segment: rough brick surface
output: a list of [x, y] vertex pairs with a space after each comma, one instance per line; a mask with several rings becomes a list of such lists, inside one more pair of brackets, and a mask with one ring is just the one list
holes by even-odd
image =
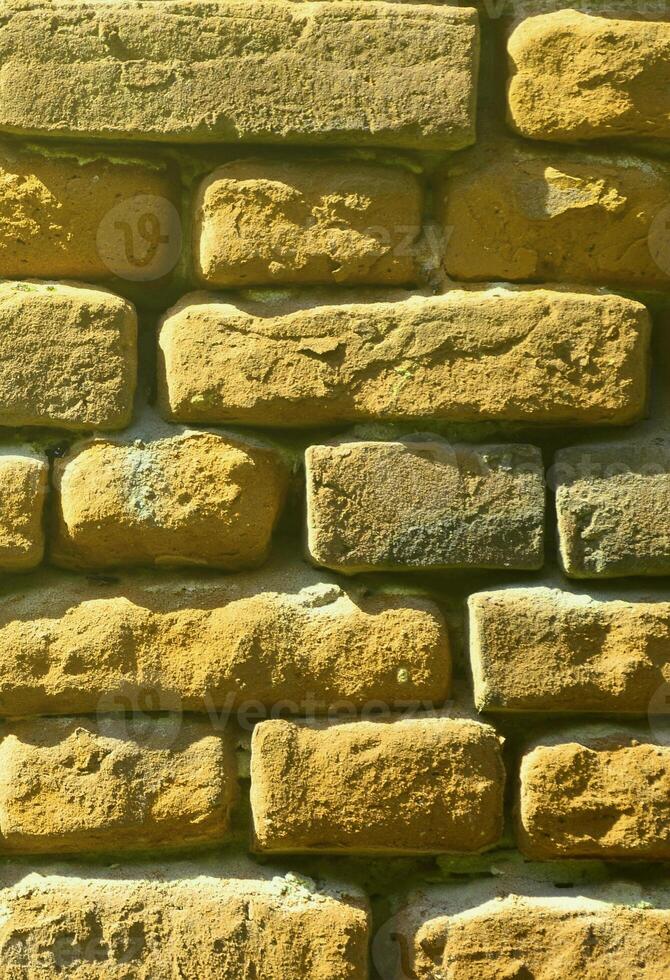
[[0, 109], [0, 128], [11, 132], [80, 137], [97, 136], [179, 141], [336, 142], [447, 149], [467, 145], [474, 140], [474, 108], [478, 51], [477, 15], [473, 9], [404, 4], [335, 3], [295, 4], [284, 0], [156, 3], [112, 2], [51, 4], [10, 0], [0, 34], [0, 84], [5, 92]]
[[642, 888], [630, 883], [607, 883], [599, 886], [557, 887], [551, 883], [498, 879], [429, 887], [410, 895], [405, 909], [394, 924], [393, 940], [403, 946], [387, 958], [397, 970], [383, 975], [402, 980], [409, 965], [416, 980], [438, 980], [452, 976], [461, 980], [498, 980], [509, 977], [533, 976], [547, 980], [565, 980], [571, 976], [588, 979], [664, 980], [670, 970], [670, 908], [667, 888]]
[[670, 846], [667, 829], [670, 818], [670, 748], [662, 742], [646, 741], [644, 735], [594, 727], [592, 731], [566, 731], [538, 744], [525, 754], [521, 762], [519, 799], [517, 813], [517, 838], [520, 849], [533, 858], [596, 857], [615, 859], [669, 860]]
[[316, 885], [312, 880], [272, 869], [266, 870], [241, 860], [132, 865], [113, 868], [81, 865], [41, 866], [33, 871], [23, 866], [5, 865], [0, 873], [0, 898], [4, 913], [0, 933], [0, 957], [8, 977], [48, 980], [59, 974], [75, 980], [147, 977], [158, 980], [179, 976], [185, 980], [219, 980], [223, 977], [261, 976], [266, 980], [367, 980], [368, 911], [364, 897], [354, 886]]
[[650, 159], [558, 148], [551, 149], [509, 140], [485, 141], [455, 157], [448, 165], [440, 186], [438, 202], [445, 235], [445, 268], [450, 277], [462, 280], [567, 281], [666, 287], [670, 276], [670, 248], [661, 221], [670, 200], [670, 167]]
[[81, 713], [128, 710], [229, 710], [249, 704], [270, 706], [283, 702], [296, 711], [323, 713], [338, 702], [361, 708], [370, 702], [443, 701], [449, 694], [450, 658], [445, 624], [436, 604], [422, 597], [399, 595], [400, 587], [380, 593], [352, 585], [344, 589], [331, 578], [299, 564], [265, 568], [260, 572], [227, 576], [138, 574], [121, 576], [110, 582], [51, 572], [5, 587], [0, 608], [0, 714]]
[[280, 161], [257, 159], [227, 163], [203, 181], [195, 201], [193, 249], [197, 273], [205, 285], [226, 287], [276, 284], [366, 284], [413, 285], [419, 277], [413, 250], [422, 227], [422, 186], [409, 170], [353, 161], [331, 162], [326, 160]]
[[622, 712], [668, 715], [666, 699], [670, 679], [670, 604], [664, 594], [642, 596], [638, 602], [629, 593], [602, 599], [584, 594], [573, 594], [552, 588], [506, 588], [470, 595], [470, 649], [477, 707], [485, 711]]
[[504, 774], [499, 741], [493, 728], [468, 719], [434, 717], [390, 722], [361, 721], [314, 728], [279, 720], [262, 722], [255, 730], [252, 741], [251, 788], [255, 849], [270, 852], [314, 851], [395, 852], [469, 852], [482, 850], [496, 843], [501, 833]]
[[131, 274], [145, 275], [144, 269], [155, 272], [148, 253], [160, 244], [154, 239], [169, 230], [177, 200], [176, 188], [165, 164], [156, 159], [125, 159], [89, 148], [76, 155], [74, 151], [34, 146], [25, 148], [13, 143], [0, 143], [0, 276], [12, 277], [65, 278], [98, 281], [110, 280], [130, 269]]
[[276, 450], [241, 438], [204, 432], [175, 430], [144, 441], [95, 439], [75, 444], [67, 456], [54, 463], [54, 484], [58, 498], [52, 559], [55, 563], [76, 568], [105, 568], [123, 565], [203, 565], [232, 570], [257, 566], [266, 559], [273, 530], [282, 508], [287, 482], [287, 468]]
[[191, 422], [235, 421], [260, 425], [291, 426], [371, 419], [493, 420], [577, 424], [626, 423], [641, 415], [646, 399], [649, 314], [639, 302], [606, 293], [496, 287], [470, 291], [454, 289], [435, 297], [392, 293], [374, 294], [320, 293], [256, 300], [197, 293], [187, 296], [166, 314], [159, 335], [159, 407], [166, 418]]
[[136, 373], [136, 314], [131, 304], [107, 291], [62, 283], [2, 281], [0, 285], [0, 426], [38, 425], [77, 429], [116, 429], [124, 427], [130, 420]]
[[229, 814], [237, 795], [237, 769], [232, 743], [205, 722], [187, 720], [177, 715], [158, 719], [104, 718], [96, 722], [86, 718], [30, 719], [3, 726], [0, 747], [0, 853], [58, 853], [180, 845], [209, 841], [222, 841], [228, 828]]
[[535, 447], [522, 445], [478, 446], [451, 445], [443, 440], [420, 437], [399, 442], [350, 442], [309, 447], [306, 454], [308, 549], [313, 562], [349, 573], [365, 570], [415, 568], [539, 568], [543, 563], [545, 497], [541, 454]]
[[536, 139], [567, 141], [629, 137], [653, 137], [667, 139], [670, 133], [670, 23], [600, 18], [569, 9], [525, 19], [512, 32], [508, 47], [510, 77], [508, 87], [508, 117], [511, 124], [521, 135]]
[[0, 571], [17, 571], [30, 569], [39, 564], [42, 559], [44, 548], [43, 513], [49, 478], [49, 469], [46, 457], [33, 451], [28, 447], [0, 447]]

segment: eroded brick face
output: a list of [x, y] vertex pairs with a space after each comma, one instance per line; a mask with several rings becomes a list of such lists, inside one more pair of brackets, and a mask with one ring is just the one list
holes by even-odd
[[665, 980], [670, 974], [670, 409], [670, 95], [670, 23], [661, 3], [573, 11], [559, 0], [462, 4], [400, 0], [0, 0], [0, 980]]

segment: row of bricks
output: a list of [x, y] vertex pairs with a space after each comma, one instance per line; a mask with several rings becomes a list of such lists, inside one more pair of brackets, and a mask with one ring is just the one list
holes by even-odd
[[[44, 515], [48, 495], [49, 462], [33, 449], [7, 445], [0, 454], [0, 570], [31, 570], [43, 561], [47, 536], [50, 562], [61, 567], [91, 570], [128, 566], [208, 566], [233, 571], [259, 566], [268, 558], [273, 531], [281, 514], [291, 476], [281, 450], [241, 435], [168, 426], [145, 414], [142, 423], [123, 436], [77, 440], [51, 466], [52, 498], [47, 521]], [[370, 571], [420, 571], [450, 569], [540, 569], [545, 560], [546, 495], [541, 450], [526, 444], [466, 445], [423, 434], [396, 441], [342, 441], [310, 446], [305, 455], [307, 554], [315, 564], [348, 574]], [[568, 577], [583, 578], [670, 574], [670, 441], [656, 437], [643, 442], [583, 446], [557, 451], [549, 473], [555, 492], [560, 560]]]
[[[166, 420], [205, 423], [231, 422], [283, 428], [366, 420], [505, 421], [585, 425], [630, 423], [642, 416], [646, 406], [651, 322], [647, 308], [638, 301], [604, 291], [496, 285], [487, 288], [451, 289], [439, 296], [403, 293], [362, 294], [306, 292], [230, 298], [208, 293], [189, 294], [167, 313], [160, 325], [158, 343], [158, 406]], [[0, 283], [0, 425], [99, 430], [121, 429], [130, 423], [137, 373], [137, 315], [131, 303], [103, 289], [65, 283], [4, 281]]]
[[583, 885], [534, 879], [525, 871], [470, 882], [452, 881], [387, 893], [392, 912], [375, 923], [367, 896], [359, 886], [292, 873], [278, 867], [264, 868], [231, 859], [160, 864], [144, 862], [107, 869], [42, 865], [30, 872], [20, 865], [6, 864], [0, 873], [0, 898], [4, 913], [0, 934], [0, 957], [11, 980], [41, 980], [65, 973], [74, 978], [111, 975], [165, 977], [177, 975], [185, 980], [218, 980], [222, 977], [257, 976], [269, 980], [367, 980], [373, 968], [382, 980], [498, 980], [502, 977], [530, 976], [558, 980], [575, 975], [585, 980], [664, 980], [670, 970], [670, 898], [665, 879], [647, 885], [625, 880]]
[[[430, 598], [389, 586], [377, 590], [357, 582], [340, 583], [306, 565], [279, 564], [259, 572], [227, 576], [127, 573], [109, 581], [49, 570], [5, 584], [0, 622], [0, 715], [66, 714], [129, 709], [206, 712], [245, 709], [266, 711], [278, 706], [304, 717], [348, 710], [359, 712], [382, 704], [400, 708], [441, 705], [451, 694], [451, 653], [449, 637], [460, 633], [455, 617], [449, 632], [438, 605]], [[595, 597], [543, 587], [502, 587], [469, 596], [469, 650], [476, 708], [487, 713], [583, 713], [649, 716], [661, 725], [667, 715], [670, 653], [670, 604], [665, 593]]]
[[[411, 4], [324, 3], [315, 8], [283, 2], [214, 2], [195, 7], [172, 2], [149, 6], [112, 2], [92, 3], [83, 14], [76, 4], [9, 3], [0, 31], [2, 103], [0, 110], [0, 130], [25, 135], [97, 137], [184, 142], [276, 142], [365, 144], [452, 150], [474, 142], [479, 46], [478, 18], [475, 9]], [[669, 24], [622, 20], [563, 10], [514, 23], [508, 41], [508, 118], [511, 126], [529, 139], [561, 141], [615, 138], [668, 139]], [[122, 38], [120, 53], [108, 38]], [[132, 67], [124, 55], [127, 48], [134, 52]]]
[[[437, 714], [384, 720], [308, 723], [277, 719], [257, 723], [251, 736], [250, 793], [253, 850], [258, 853], [474, 854], [499, 844], [503, 834], [505, 773], [499, 737], [491, 726], [469, 718]], [[185, 715], [118, 717], [99, 715], [96, 721], [83, 717], [29, 719], [3, 723], [0, 744], [0, 851], [8, 854], [57, 853], [181, 846], [227, 840], [240, 791], [234, 737], [222, 727]], [[665, 739], [629, 728], [600, 725], [562, 730], [537, 740], [521, 756], [515, 808], [516, 840], [521, 853], [533, 859], [582, 858], [669, 860], [670, 752]]]
[[[660, 160], [533, 145], [501, 136], [451, 157], [430, 179], [434, 215], [427, 219], [424, 185], [410, 168], [334, 157], [232, 160], [208, 174], [187, 197], [183, 227], [180, 183], [173, 163], [155, 156], [134, 162], [105, 156], [104, 148], [90, 149], [91, 158], [73, 158], [71, 151], [0, 143], [0, 276], [109, 282], [122, 290], [124, 281], [143, 282], [143, 299], [176, 267], [176, 278], [219, 289], [276, 285], [346, 285], [415, 286], [438, 274], [440, 267], [454, 280], [558, 281], [619, 284], [648, 288], [667, 287], [670, 271], [667, 235], [670, 167]], [[198, 169], [197, 159], [184, 156], [181, 170]], [[183, 267], [191, 255], [193, 270]]]

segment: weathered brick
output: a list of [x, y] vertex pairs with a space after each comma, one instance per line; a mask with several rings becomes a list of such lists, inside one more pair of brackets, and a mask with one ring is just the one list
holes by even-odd
[[670, 200], [670, 167], [654, 160], [613, 154], [597, 154], [559, 148], [549, 150], [516, 141], [501, 139], [480, 144], [452, 159], [440, 183], [438, 199], [445, 236], [445, 268], [449, 276], [458, 280], [506, 279], [514, 281], [616, 283], [654, 288], [667, 287], [670, 276], [670, 253], [666, 236], [655, 233]]
[[422, 227], [422, 188], [414, 175], [407, 169], [355, 161], [297, 160], [283, 161], [256, 159], [226, 163], [202, 182], [195, 203], [193, 251], [197, 275], [205, 285], [230, 287], [275, 284], [366, 284], [413, 285], [418, 277], [413, 249]]
[[592, 16], [573, 10], [563, 10], [525, 19], [513, 30], [508, 45], [510, 78], [508, 88], [508, 117], [512, 126], [523, 136], [538, 139], [563, 141], [631, 137], [669, 138], [670, 132], [670, 24], [662, 22], [634, 21]]
[[482, 446], [451, 445], [442, 439], [421, 436], [399, 442], [356, 442], [311, 446], [306, 453], [308, 552], [315, 563], [350, 573], [373, 569], [508, 568], [537, 568], [543, 565], [545, 495], [541, 452], [532, 446], [516, 445]]
[[333, 3], [297, 4], [280, 0], [250, 4], [243, 0], [185, 3], [100, 2], [87, 5], [9, 0], [0, 33], [0, 129], [62, 137], [118, 137], [147, 140], [365, 143], [447, 149], [473, 142], [478, 45], [477, 13], [472, 9], [406, 4]]
[[25, 720], [3, 725], [0, 746], [0, 853], [61, 853], [107, 849], [115, 850], [223, 840], [237, 792], [237, 767], [231, 739], [213, 731], [208, 722], [188, 720], [176, 714], [158, 719], [138, 718], [99, 718], [97, 722], [85, 717]]
[[523, 711], [606, 712], [667, 715], [666, 697], [670, 680], [670, 604], [663, 593], [641, 595], [638, 601], [628, 592], [619, 597], [600, 598], [543, 587], [524, 588], [516, 587], [476, 593], [470, 597], [470, 650], [477, 708], [487, 711]]
[[313, 292], [271, 299], [232, 298], [203, 293], [189, 294], [165, 315], [159, 337], [159, 407], [166, 419], [193, 422], [233, 421], [270, 426], [299, 426], [342, 421], [424, 419], [464, 421], [494, 420], [576, 424], [628, 423], [638, 417], [645, 407], [650, 321], [646, 309], [635, 301], [608, 293], [498, 286], [487, 289], [466, 291], [455, 289], [434, 297], [385, 292], [376, 296]]
[[325, 713], [342, 702], [359, 709], [374, 700], [391, 704], [412, 701], [442, 702], [450, 693], [450, 655], [445, 623], [436, 605], [428, 599], [349, 585], [344, 589], [331, 577], [301, 564], [264, 567], [262, 572], [212, 577], [205, 574], [128, 574], [106, 580], [45, 571], [4, 588], [0, 610], [0, 715], [92, 713], [133, 709], [152, 710], [224, 711], [258, 704], [267, 707], [280, 703], [299, 713]]
[[155, 435], [141, 427], [146, 439], [91, 439], [75, 444], [66, 456], [55, 461], [53, 475], [57, 500], [52, 560], [57, 564], [75, 568], [103, 568], [136, 564], [216, 566], [231, 571], [260, 565], [267, 558], [273, 530], [282, 508], [288, 479], [288, 469], [276, 449], [234, 436], [190, 430], [171, 433], [163, 428]]
[[594, 726], [592, 730], [566, 731], [539, 742], [525, 754], [521, 762], [519, 797], [517, 812], [517, 841], [522, 853], [534, 858], [593, 857], [614, 859], [667, 860], [670, 856], [670, 840], [667, 829], [670, 818], [670, 748], [638, 733]]
[[0, 426], [36, 425], [78, 429], [118, 429], [128, 424], [131, 414], [136, 375], [136, 314], [131, 304], [105, 290], [60, 283], [2, 281], [0, 285]]
[[43, 514], [49, 478], [49, 469], [46, 457], [24, 446], [8, 446], [0, 448], [0, 571], [16, 571], [33, 568], [41, 562], [44, 549]]
[[177, 211], [177, 190], [166, 165], [155, 159], [127, 159], [105, 155], [103, 150], [88, 149], [77, 155], [70, 150], [0, 143], [0, 276], [9, 277], [65, 278], [89, 281], [116, 281], [120, 278], [152, 279], [168, 272], [178, 255], [178, 243], [160, 241], [160, 236], [172, 231]]
[[373, 959], [392, 965], [383, 976], [398, 980], [411, 976], [419, 980], [443, 980], [446, 976], [465, 980], [495, 980], [528, 977], [556, 980], [578, 977], [582, 980], [664, 980], [670, 971], [670, 898], [668, 884], [639, 886], [634, 881], [560, 887], [548, 881], [537, 882], [497, 877], [447, 885], [428, 886], [409, 895], [405, 909], [395, 918], [387, 947]]
[[630, 575], [670, 575], [670, 444], [664, 439], [645, 443], [615, 443], [598, 446], [585, 445], [560, 451], [556, 454], [553, 469], [556, 488], [556, 504], [561, 562], [567, 575], [578, 578], [618, 577]]
[[384, 722], [359, 721], [313, 728], [281, 720], [265, 721], [255, 728], [252, 740], [251, 789], [255, 850], [265, 852], [326, 851], [437, 853], [480, 851], [496, 843], [501, 834], [504, 773], [499, 740], [492, 728], [466, 718], [431, 717]]
[[159, 980], [180, 976], [184, 980], [216, 980], [256, 976], [269, 980], [367, 980], [368, 909], [364, 896], [355, 886], [319, 883], [278, 869], [265, 869], [239, 858], [225, 862], [210, 860], [105, 867], [75, 864], [28, 867], [6, 863], [0, 869], [0, 900], [4, 914], [0, 930], [0, 955], [7, 980], [48, 980], [60, 974], [74, 980], [150, 977]]

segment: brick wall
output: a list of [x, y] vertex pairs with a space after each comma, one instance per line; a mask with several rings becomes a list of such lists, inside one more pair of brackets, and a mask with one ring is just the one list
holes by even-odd
[[0, 980], [568, 980], [666, 980], [670, 971], [670, 499], [670, 12], [661, 1], [570, 9], [539, 0], [462, 5], [365, 0], [1, 0], [0, 42]]

